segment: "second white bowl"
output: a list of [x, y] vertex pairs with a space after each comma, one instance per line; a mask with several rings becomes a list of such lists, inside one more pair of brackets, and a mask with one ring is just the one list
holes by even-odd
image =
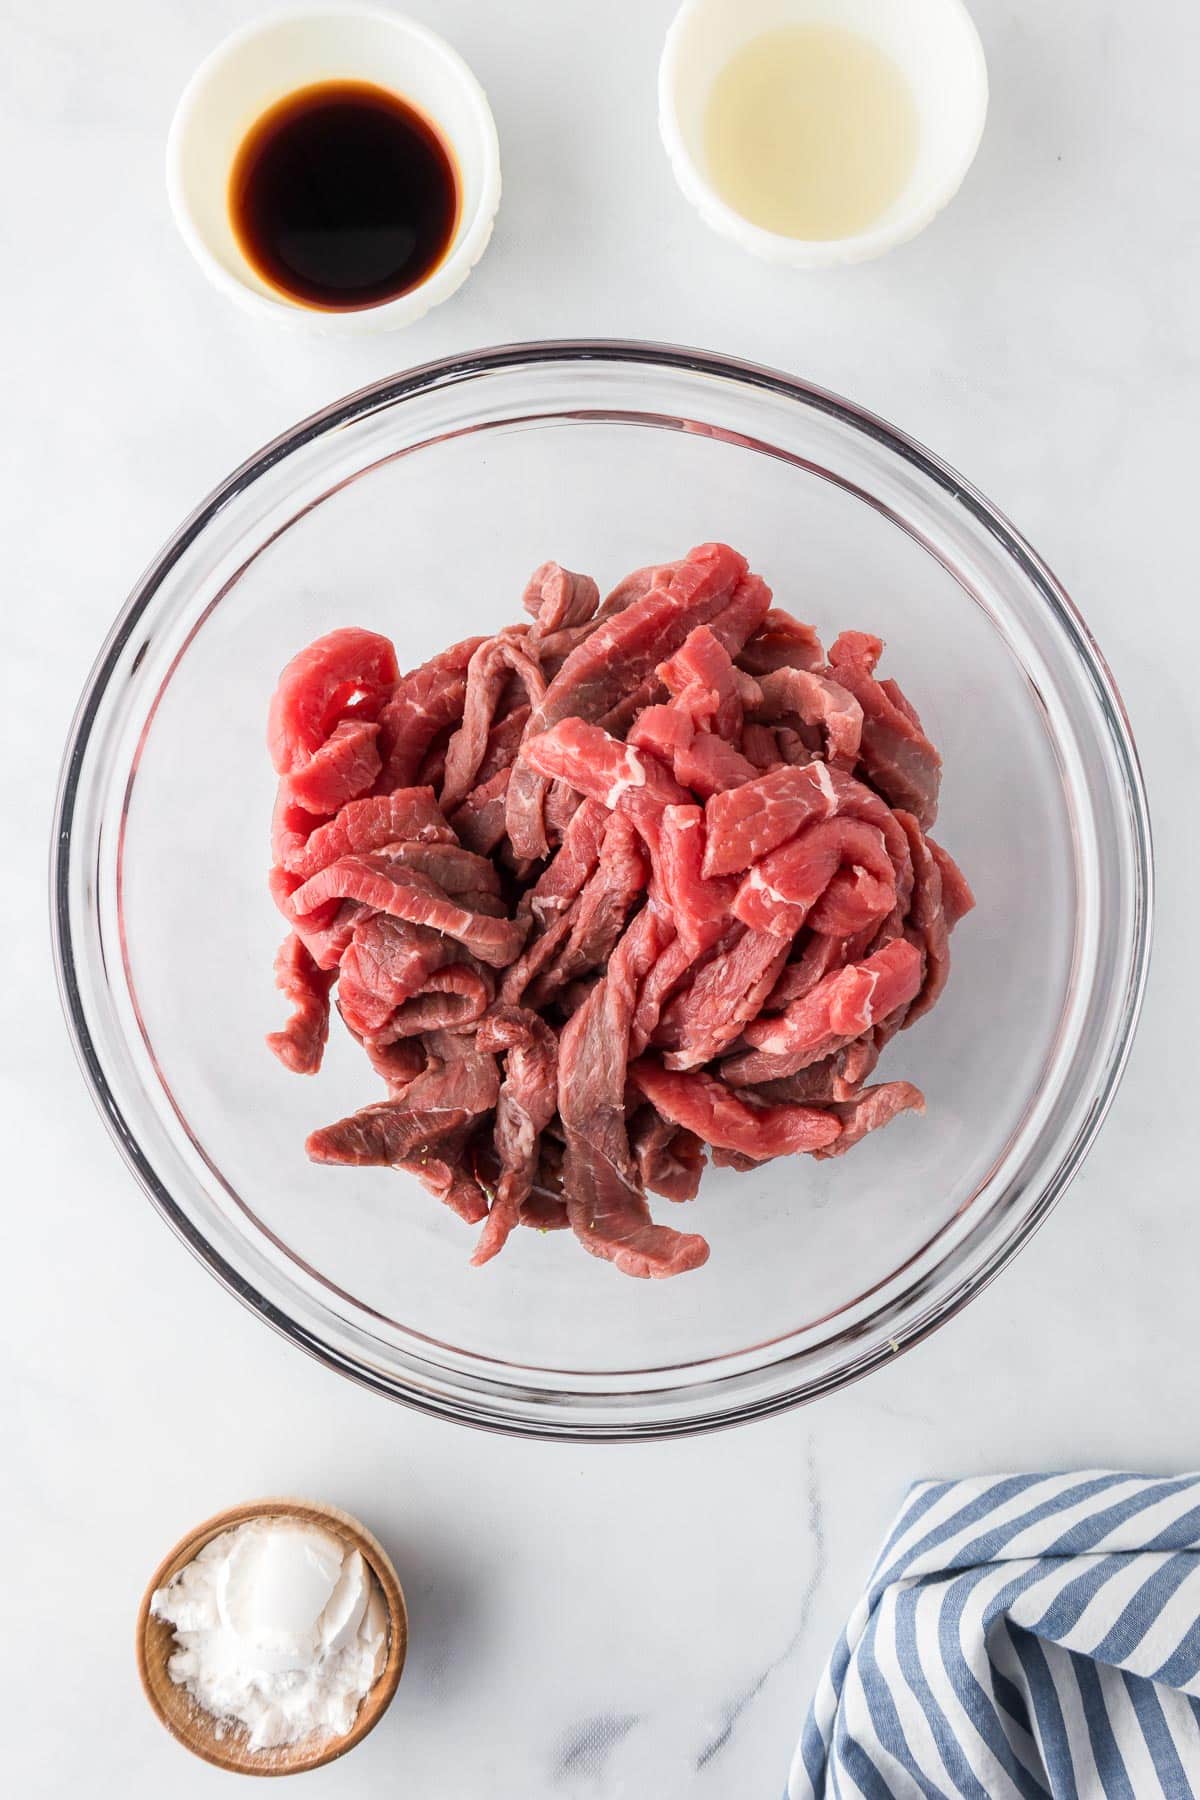
[[[916, 235], [954, 196], [973, 160], [984, 128], [988, 98], [986, 62], [976, 27], [961, 0], [786, 0], [684, 0], [667, 34], [659, 70], [659, 129], [680, 188], [708, 225], [764, 260], [809, 269], [868, 260]], [[785, 236], [753, 224], [722, 199], [710, 179], [704, 145], [705, 113], [716, 77], [739, 49], [765, 32], [792, 25], [834, 25], [863, 36], [888, 56], [908, 81], [917, 111], [920, 133], [915, 163], [905, 186], [877, 223], [853, 236], [816, 240]]]

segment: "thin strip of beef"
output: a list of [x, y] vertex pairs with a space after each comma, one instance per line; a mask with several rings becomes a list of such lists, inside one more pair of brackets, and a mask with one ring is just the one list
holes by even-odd
[[706, 729], [699, 729], [689, 714], [673, 705], [651, 705], [644, 709], [630, 727], [627, 742], [633, 747], [647, 751], [673, 770], [677, 782], [690, 793], [705, 799], [754, 779], [758, 771], [734, 744]]
[[695, 1134], [662, 1117], [651, 1107], [641, 1107], [630, 1125], [630, 1139], [642, 1184], [648, 1190], [680, 1204], [694, 1199], [698, 1192], [705, 1162], [704, 1146]]
[[591, 619], [572, 626], [568, 625], [541, 635], [538, 646], [540, 660], [544, 671], [551, 676], [557, 673], [568, 656], [597, 628], [645, 597], [653, 588], [665, 586], [678, 564], [647, 565], [634, 571], [617, 584], [605, 598]]
[[[691, 979], [699, 979], [691, 973], [703, 962], [690, 946], [673, 937], [663, 950], [641, 984], [630, 1034], [630, 1056], [634, 1057], [641, 1054], [663, 1028], [660, 1023], [668, 1003], [681, 987]], [[667, 1036], [675, 1041], [668, 1027]]]
[[880, 830], [857, 819], [837, 817], [815, 823], [757, 863], [741, 883], [732, 906], [733, 915], [751, 928], [791, 938], [806, 924], [819, 933], [840, 939], [880, 924], [894, 908], [897, 896], [895, 871]]
[[[562, 1193], [562, 1170], [564, 1147], [560, 1138], [553, 1136], [556, 1121], [552, 1121], [540, 1139], [537, 1165], [531, 1189], [520, 1209], [519, 1224], [544, 1234], [548, 1231], [569, 1229], [566, 1206]], [[500, 1166], [493, 1143], [487, 1137], [477, 1134], [471, 1148], [472, 1164], [476, 1179], [485, 1192], [493, 1194], [500, 1178]]]
[[544, 1234], [553, 1230], [570, 1230], [570, 1223], [566, 1202], [560, 1197], [535, 1191], [530, 1194], [522, 1205], [519, 1222], [523, 1226], [535, 1229]]
[[473, 1173], [470, 1148], [473, 1137], [480, 1128], [478, 1121], [472, 1121], [452, 1131], [441, 1134], [435, 1139], [415, 1145], [411, 1152], [396, 1162], [395, 1169], [414, 1176], [426, 1190], [469, 1226], [478, 1224], [487, 1217], [488, 1201]]
[[463, 954], [460, 944], [437, 932], [382, 913], [365, 913], [357, 920], [350, 942], [342, 957], [338, 974], [339, 1006], [350, 1030], [371, 1038], [383, 1033], [397, 1010], [425, 986], [432, 975]]
[[517, 917], [530, 923], [530, 937], [522, 954], [504, 974], [500, 997], [503, 1005], [519, 1006], [531, 981], [550, 964], [570, 935], [580, 894], [596, 868], [608, 816], [605, 808], [595, 801], [585, 800], [570, 821], [560, 846], [533, 886], [522, 895]]
[[723, 1063], [722, 1077], [739, 1088], [790, 1075], [827, 1056], [863, 1034], [913, 999], [921, 985], [924, 958], [920, 950], [904, 939], [898, 939], [869, 958], [831, 973], [777, 1016], [754, 1019], [745, 1025], [742, 1037], [752, 1049]]
[[547, 686], [538, 662], [518, 636], [501, 633], [480, 645], [468, 664], [462, 720], [448, 744], [441, 795], [442, 808], [448, 812], [461, 802], [475, 783], [487, 751], [497, 706], [511, 676], [516, 676], [526, 692], [531, 709], [541, 700]]
[[927, 836], [926, 842], [941, 875], [943, 904], [948, 927], [953, 930], [954, 926], [976, 906], [974, 893], [951, 855], [938, 843]]
[[822, 1034], [848, 1040], [860, 1036], [901, 1005], [906, 1005], [920, 989], [924, 959], [920, 950], [905, 939], [899, 939], [863, 960], [830, 973], [775, 1018], [761, 1017], [748, 1025], [744, 1033], [747, 1042], [760, 1049], [789, 1056], [807, 1041], [813, 1028], [820, 1024]]
[[464, 846], [481, 855], [491, 855], [504, 839], [506, 832], [506, 796], [512, 767], [504, 767], [474, 788], [451, 815], [451, 826]]
[[853, 944], [849, 941], [840, 941], [828, 936], [806, 932], [799, 935], [791, 957], [764, 1001], [761, 1012], [767, 1016], [780, 1014], [810, 990], [829, 973], [866, 954], [870, 947], [865, 945], [857, 955], [851, 955]]
[[[672, 653], [695, 626], [709, 622], [723, 609], [746, 570], [745, 560], [724, 544], [698, 546], [673, 570], [663, 588], [652, 588], [643, 597], [595, 629], [567, 658], [530, 718], [525, 745], [565, 719], [595, 721], [640, 684], [662, 659]], [[524, 748], [508, 791], [508, 834], [517, 855], [534, 859], [545, 855], [547, 847], [543, 810], [548, 777], [529, 763]]]
[[278, 813], [282, 841], [276, 847], [276, 860], [304, 880], [348, 854], [367, 854], [399, 841], [455, 843], [455, 836], [438, 805], [431, 787], [399, 789], [388, 795], [353, 799], [343, 806], [335, 818], [319, 825], [300, 842], [294, 834], [295, 819], [282, 801]]
[[705, 807], [707, 838], [705, 873], [714, 876], [740, 872], [791, 839], [810, 824], [832, 817], [838, 809], [839, 797], [830, 771], [822, 761], [801, 768], [779, 767], [748, 782], [733, 791], [718, 793], [708, 800]]
[[522, 604], [535, 620], [529, 634], [532, 640], [539, 641], [560, 630], [591, 623], [599, 602], [599, 588], [591, 577], [569, 571], [555, 561], [547, 561], [534, 571], [523, 593]]
[[758, 679], [780, 668], [819, 669], [824, 663], [824, 653], [819, 639], [813, 627], [797, 620], [785, 610], [772, 608], [739, 653], [737, 659], [743, 669]]
[[[916, 879], [906, 928], [924, 947], [926, 960], [925, 977], [921, 991], [908, 1010], [905, 1022], [906, 1028], [928, 1013], [943, 993], [950, 971], [950, 931], [954, 922], [973, 904], [973, 896], [950, 858], [924, 836], [914, 816], [900, 809], [895, 816], [908, 837]], [[952, 920], [945, 904], [943, 870], [953, 891]]]
[[570, 1226], [565, 1199], [562, 1194], [562, 1172], [564, 1148], [561, 1142], [543, 1134], [533, 1187], [521, 1207], [520, 1224], [544, 1234], [549, 1231], [569, 1230]]
[[660, 916], [670, 922], [671, 937], [640, 984], [630, 1035], [631, 1054], [639, 1054], [657, 1024], [662, 1007], [696, 962], [706, 956], [726, 934], [733, 883], [704, 879], [702, 872], [704, 847], [703, 814], [693, 805], [663, 805], [648, 787], [631, 791], [621, 800], [648, 847], [652, 863], [651, 896]]
[[803, 725], [818, 727], [824, 736], [824, 760], [851, 773], [858, 759], [863, 727], [863, 710], [856, 698], [838, 682], [821, 671], [778, 669], [763, 676], [759, 683], [762, 698], [753, 716], [765, 722], [784, 723], [791, 717], [798, 718]]
[[906, 927], [908, 935], [924, 950], [925, 970], [921, 989], [908, 1009], [905, 1022], [906, 1026], [914, 1023], [930, 1009], [940, 995], [948, 978], [950, 963], [949, 933], [942, 896], [941, 871], [928, 846], [915, 816], [899, 808], [895, 815], [908, 839], [914, 870], [914, 889]]
[[860, 759], [868, 780], [892, 805], [911, 811], [925, 830], [936, 820], [942, 761], [907, 702], [903, 708], [873, 674], [883, 647], [880, 639], [861, 632], [844, 632], [836, 639], [830, 650], [831, 674], [856, 697], [864, 714]]
[[832, 1145], [815, 1153], [819, 1159], [842, 1155], [870, 1133], [885, 1126], [901, 1113], [909, 1111], [925, 1112], [925, 1100], [921, 1090], [908, 1082], [893, 1080], [863, 1090], [852, 1099], [834, 1105], [831, 1109], [842, 1121], [842, 1134]]
[[771, 590], [760, 575], [747, 571], [740, 578], [726, 604], [709, 618], [694, 623], [708, 623], [716, 640], [734, 660], [738, 659], [747, 643], [760, 628], [770, 612]]
[[531, 711], [527, 704], [521, 704], [492, 724], [484, 756], [475, 777], [476, 785], [484, 783], [501, 771], [509, 769], [517, 756]]
[[643, 839], [651, 864], [649, 895], [662, 924], [660, 953], [642, 979], [630, 1029], [630, 1049], [634, 1056], [644, 1045], [666, 998], [684, 978], [692, 964], [716, 943], [725, 929], [732, 885], [703, 879], [700, 868], [703, 858], [703, 818], [699, 806], [667, 805], [651, 783], [626, 789], [619, 803]]
[[605, 963], [615, 947], [631, 910], [646, 886], [647, 870], [639, 834], [629, 819], [618, 813], [611, 816], [605, 829], [597, 868], [586, 884], [572, 913], [570, 931], [561, 951], [529, 988], [528, 1004], [542, 1009], [565, 984]]
[[414, 785], [429, 786], [439, 793], [444, 779], [447, 749], [454, 729], [454, 725], [447, 725], [437, 732], [426, 751], [412, 780]]
[[699, 968], [689, 986], [670, 1002], [653, 1037], [656, 1046], [665, 1049], [664, 1064], [670, 1070], [690, 1070], [714, 1059], [738, 1039], [748, 1023], [758, 1015], [766, 995], [773, 989], [791, 948], [789, 942], [772, 934], [744, 930], [735, 937], [733, 943]]
[[560, 844], [572, 819], [580, 804], [581, 796], [567, 783], [556, 780], [551, 782], [545, 799], [544, 818], [548, 842], [552, 849]]
[[497, 1103], [494, 1138], [501, 1171], [488, 1217], [472, 1260], [477, 1266], [488, 1261], [500, 1252], [518, 1221], [538, 1170], [541, 1134], [557, 1111], [557, 1074], [558, 1040], [549, 1025], [534, 1013], [525, 1011], [520, 1020], [524, 1034], [506, 1050], [505, 1072]]
[[417, 1039], [400, 1039], [388, 1044], [381, 1044], [370, 1038], [355, 1033], [374, 1071], [386, 1084], [390, 1098], [396, 1099], [403, 1094], [426, 1069], [428, 1061], [423, 1045]]
[[897, 682], [891, 678], [879, 679], [879, 685], [897, 708], [907, 716], [912, 724], [919, 730], [923, 731], [922, 722], [916, 708], [903, 692]]
[[[427, 1068], [398, 1100], [379, 1100], [342, 1120], [309, 1133], [306, 1149], [312, 1163], [335, 1163], [346, 1168], [392, 1168], [422, 1145], [430, 1144], [488, 1109], [488, 1105], [477, 1105], [477, 1082], [469, 1064], [439, 1064]], [[489, 1105], [495, 1105], [500, 1085], [498, 1078]]]
[[435, 1030], [464, 1031], [484, 1017], [494, 998], [495, 984], [489, 973], [467, 963], [459, 962], [450, 964], [430, 974], [419, 991], [396, 1008], [377, 1035], [377, 1041], [386, 1042], [421, 1036]]
[[691, 804], [658, 806], [647, 791], [630, 796], [630, 817], [647, 842], [653, 870], [653, 891], [662, 908], [669, 914], [678, 939], [693, 958], [700, 956], [718, 942], [729, 926], [729, 908], [737, 886], [729, 879], [709, 879], [703, 875], [704, 843], [703, 812]]
[[333, 899], [302, 916], [297, 915], [293, 898], [303, 884], [298, 876], [276, 866], [269, 871], [268, 886], [273, 900], [293, 931], [321, 970], [336, 970], [351, 937], [362, 910], [355, 902]]
[[522, 898], [519, 909], [520, 915], [532, 917], [536, 927], [542, 928], [567, 909], [576, 898], [597, 866], [608, 815], [605, 807], [593, 799], [585, 799], [570, 821], [562, 842], [551, 860]]
[[662, 1116], [692, 1132], [705, 1143], [762, 1161], [778, 1156], [825, 1149], [841, 1135], [841, 1120], [830, 1111], [802, 1105], [753, 1106], [729, 1090], [719, 1078], [701, 1071], [686, 1073], [667, 1070], [655, 1057], [643, 1057], [629, 1067], [630, 1078]]
[[[711, 619], [711, 631], [718, 644], [732, 655], [736, 654], [769, 610], [770, 591], [758, 575], [748, 574], [739, 581], [728, 601]], [[623, 737], [645, 708], [663, 698], [665, 689], [659, 668], [655, 668], [635, 687], [628, 689], [600, 719], [600, 723], [614, 736]]]
[[476, 650], [486, 639], [474, 637], [459, 642], [402, 677], [380, 715], [380, 748], [383, 766], [375, 788], [379, 794], [413, 784], [424, 758], [438, 733], [461, 719], [466, 692], [466, 669]]
[[674, 772], [678, 781], [702, 800], [753, 779], [757, 773], [755, 766], [731, 743], [713, 733], [696, 731], [687, 746], [677, 753], [674, 762]]
[[825, 1105], [853, 1100], [878, 1063], [880, 1050], [872, 1033], [851, 1043], [818, 1062], [789, 1076], [765, 1082], [743, 1090], [748, 1097], [765, 1104], [794, 1103]]
[[526, 931], [523, 923], [487, 914], [456, 903], [443, 887], [415, 870], [399, 866], [384, 855], [343, 858], [306, 882], [293, 897], [293, 906], [301, 918], [333, 897], [353, 899], [370, 908], [437, 930], [459, 941], [482, 961], [499, 968], [507, 967], [520, 952]]
[[525, 740], [521, 760], [538, 773], [565, 781], [579, 792], [613, 810], [628, 791], [639, 790], [660, 804], [691, 804], [692, 797], [656, 758], [611, 736], [602, 727], [577, 719], [567, 719], [539, 736]]
[[374, 853], [375, 860], [386, 863], [390, 869], [417, 873], [434, 882], [448, 894], [458, 897], [472, 897], [473, 902], [483, 897], [496, 898], [500, 893], [500, 878], [493, 862], [457, 844], [433, 843], [403, 840], [382, 847]]
[[335, 972], [320, 969], [295, 933], [289, 933], [276, 956], [274, 966], [275, 984], [294, 1010], [283, 1028], [266, 1036], [268, 1046], [283, 1064], [294, 1073], [314, 1074], [319, 1070], [328, 1034], [330, 1005], [328, 1000]]
[[293, 869], [304, 855], [309, 840], [319, 827], [319, 820], [289, 797], [286, 782], [280, 782], [271, 822], [271, 852], [273, 864], [287, 870]]
[[686, 713], [698, 726], [703, 725], [733, 742], [740, 736], [743, 720], [743, 691], [737, 670], [727, 649], [708, 626], [699, 626], [692, 632], [672, 657], [659, 665], [657, 673], [671, 695], [673, 705]]
[[680, 560], [644, 565], [626, 575], [605, 596], [596, 613], [592, 624], [596, 626], [605, 624], [643, 599], [652, 589], [667, 586], [680, 565]]
[[554, 961], [569, 939], [578, 905], [576, 898], [570, 904], [567, 911], [554, 916], [544, 930], [534, 936], [522, 953], [504, 972], [499, 996], [502, 1005], [521, 1006], [532, 982]]
[[657, 1028], [664, 1006], [697, 965], [701, 965], [729, 936], [729, 912], [734, 886], [730, 880], [711, 880], [703, 876], [704, 842], [703, 815], [698, 807], [677, 805], [661, 806], [640, 791], [629, 798], [631, 814], [645, 838], [651, 855], [653, 872], [651, 892], [660, 914], [671, 922], [672, 936], [641, 983], [630, 1034], [631, 1055], [640, 1054]]
[[705, 807], [707, 838], [705, 873], [711, 875], [729, 873], [750, 867], [812, 825], [837, 815], [873, 826], [881, 833], [896, 874], [896, 903], [906, 910], [912, 887], [912, 868], [907, 837], [885, 802], [864, 783], [818, 760], [800, 768], [781, 768], [759, 777], [735, 792], [714, 796]]
[[283, 777], [302, 768], [321, 747], [343, 717], [376, 718], [399, 676], [393, 646], [388, 639], [360, 628], [348, 627], [329, 633], [294, 656], [284, 668], [272, 698], [268, 717], [267, 740], [274, 768]]
[[638, 914], [611, 959], [606, 976], [563, 1029], [559, 1055], [558, 1108], [566, 1139], [564, 1186], [571, 1227], [588, 1252], [611, 1262], [622, 1272], [639, 1277], [665, 1277], [699, 1267], [708, 1259], [708, 1246], [703, 1238], [653, 1223], [628, 1140], [624, 1105], [629, 1034], [637, 987], [667, 940], [657, 909], [649, 905]]
[[[435, 1060], [398, 1098], [382, 1101], [309, 1135], [306, 1151], [313, 1162], [352, 1166], [407, 1166], [429, 1156], [433, 1146], [471, 1127], [476, 1119], [495, 1108], [500, 1087], [496, 1057], [472, 1052], [448, 1061]], [[461, 1185], [452, 1180], [442, 1197], [459, 1211], [464, 1197]], [[487, 1208], [481, 1193], [476, 1218], [482, 1217]], [[453, 1167], [457, 1160], [446, 1145], [446, 1161]]]
[[329, 817], [347, 802], [367, 792], [379, 774], [381, 762], [377, 745], [379, 726], [373, 721], [350, 719], [336, 725], [327, 740], [305, 765], [283, 778], [283, 786], [292, 800], [317, 817]]

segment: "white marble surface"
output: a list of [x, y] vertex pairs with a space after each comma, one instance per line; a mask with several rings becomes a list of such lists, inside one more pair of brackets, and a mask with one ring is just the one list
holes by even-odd
[[[759, 267], [701, 228], [675, 191], [654, 133], [654, 70], [671, 0], [584, 7], [579, 0], [409, 0], [464, 49], [490, 91], [502, 139], [506, 190], [493, 247], [462, 294], [404, 335], [345, 344], [271, 334], [209, 290], [173, 232], [160, 179], [162, 142], [175, 95], [199, 56], [253, 4], [172, 0], [8, 0], [0, 11], [0, 167], [4, 172], [3, 610], [0, 618], [8, 943], [0, 1096], [8, 1155], [2, 1272], [0, 1694], [6, 1725], [3, 1787], [15, 1797], [209, 1795], [233, 1781], [187, 1758], [153, 1722], [139, 1695], [132, 1655], [133, 1609], [150, 1566], [179, 1531], [218, 1505], [263, 1491], [317, 1492], [361, 1513], [392, 1547], [412, 1598], [412, 1663], [389, 1719], [352, 1758], [308, 1779], [306, 1794], [443, 1800], [742, 1800], [778, 1794], [813, 1677], [907, 1482], [919, 1474], [1112, 1463], [1163, 1470], [1200, 1464], [1193, 1352], [1200, 1239], [1193, 1045], [1200, 994], [1195, 948], [1198, 611], [1195, 566], [1200, 113], [1193, 106], [1200, 17], [1188, 1], [972, 0], [992, 68], [992, 113], [978, 162], [955, 206], [924, 237], [876, 265], [814, 278]], [[1122, 1094], [1086, 1169], [1034, 1245], [957, 1323], [866, 1385], [791, 1417], [698, 1443], [584, 1451], [494, 1440], [428, 1422], [357, 1390], [293, 1351], [235, 1305], [174, 1241], [125, 1173], [80, 1084], [59, 1018], [46, 949], [44, 853], [57, 758], [76, 692], [121, 597], [173, 524], [246, 452], [321, 402], [406, 362], [507, 338], [590, 333], [654, 336], [742, 352], [840, 388], [907, 427], [964, 469], [1021, 524], [1080, 601], [1123, 686], [1152, 786], [1161, 882], [1157, 959], [1142, 1031]]]

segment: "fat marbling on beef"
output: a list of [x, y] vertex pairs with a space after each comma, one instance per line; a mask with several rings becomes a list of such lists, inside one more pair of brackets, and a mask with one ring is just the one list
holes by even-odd
[[942, 762], [904, 691], [876, 673], [883, 643], [863, 632], [842, 632], [826, 655], [814, 629], [773, 605], [769, 588], [731, 547], [714, 542], [626, 577], [603, 601], [595, 582], [549, 561], [535, 570], [522, 599], [531, 620], [463, 641], [402, 675], [390, 641], [371, 631], [342, 627], [301, 651], [284, 670], [269, 711], [268, 744], [280, 782], [272, 823], [270, 892], [289, 925], [274, 971], [292, 1014], [266, 1041], [288, 1070], [316, 1074], [328, 1036], [331, 998], [387, 1095], [308, 1137], [307, 1154], [316, 1162], [409, 1171], [464, 1221], [482, 1226], [473, 1262], [493, 1260], [516, 1227], [569, 1228], [589, 1253], [630, 1275], [663, 1277], [698, 1268], [709, 1258], [705, 1238], [652, 1217], [647, 1192], [680, 1204], [695, 1197], [705, 1162], [746, 1171], [785, 1154], [836, 1158], [902, 1113], [924, 1110], [921, 1091], [901, 1079], [867, 1085], [888, 1042], [933, 1007], [949, 976], [949, 933], [974, 900], [951, 856], [927, 834], [936, 816]]

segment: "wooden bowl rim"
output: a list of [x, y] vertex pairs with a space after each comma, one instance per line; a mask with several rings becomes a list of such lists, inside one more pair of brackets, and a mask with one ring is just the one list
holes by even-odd
[[[408, 1637], [407, 1607], [397, 1572], [382, 1545], [359, 1520], [333, 1505], [291, 1497], [268, 1497], [225, 1508], [186, 1533], [163, 1558], [147, 1586], [139, 1606], [136, 1629], [136, 1658], [142, 1689], [157, 1718], [178, 1742], [203, 1760], [226, 1771], [254, 1776], [273, 1777], [305, 1772], [326, 1765], [347, 1753], [375, 1727], [393, 1699], [404, 1667]], [[165, 1704], [151, 1677], [148, 1638], [151, 1626], [170, 1627], [150, 1616], [152, 1595], [207, 1544], [224, 1531], [256, 1518], [293, 1517], [327, 1527], [361, 1552], [381, 1588], [388, 1614], [389, 1636], [386, 1665], [361, 1703], [350, 1732], [312, 1745], [248, 1751], [239, 1728], [227, 1726], [225, 1738], [216, 1738], [215, 1723], [181, 1686], [168, 1682], [162, 1693], [178, 1697], [178, 1709]], [[159, 1662], [165, 1677], [165, 1653]]]

